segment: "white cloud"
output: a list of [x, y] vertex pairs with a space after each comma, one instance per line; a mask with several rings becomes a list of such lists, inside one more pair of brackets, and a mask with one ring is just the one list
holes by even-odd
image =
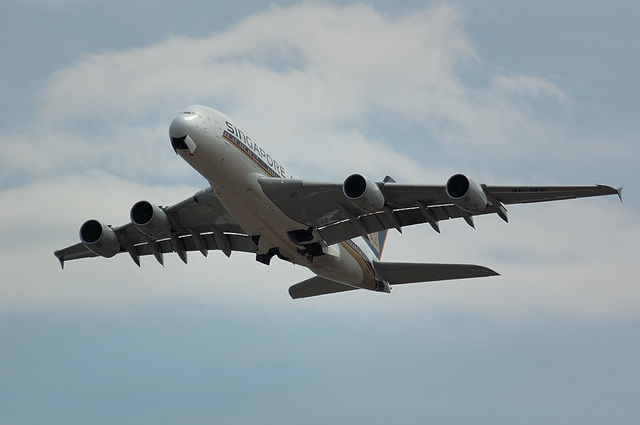
[[495, 91], [511, 94], [523, 95], [538, 98], [544, 95], [557, 100], [561, 103], [567, 102], [567, 96], [554, 84], [536, 77], [523, 75], [508, 77], [501, 75], [494, 76], [493, 84]]
[[[476, 89], [468, 87], [456, 76], [458, 67], [479, 61], [462, 27], [462, 19], [457, 8], [441, 3], [411, 14], [390, 17], [362, 4], [340, 7], [324, 4], [307, 3], [287, 8], [276, 7], [243, 20], [224, 32], [200, 39], [174, 37], [150, 47], [90, 54], [52, 76], [43, 92], [29, 133], [3, 136], [2, 144], [28, 137], [21, 145], [30, 147], [1, 162], [26, 174], [41, 175], [70, 168], [69, 163], [99, 166], [119, 173], [118, 164], [131, 171], [133, 158], [160, 148], [167, 152], [166, 126], [174, 114], [188, 104], [203, 103], [221, 110], [248, 125], [258, 140], [264, 140], [284, 162], [300, 161], [303, 167], [321, 167], [330, 161], [333, 166], [348, 169], [352, 162], [350, 157], [324, 154], [322, 150], [301, 158], [299, 145], [325, 146], [328, 153], [342, 148], [354, 138], [365, 138], [362, 131], [370, 125], [400, 129], [409, 124], [430, 131], [435, 151], [451, 149], [464, 151], [467, 156], [483, 154], [491, 158], [532, 156], [529, 146], [535, 145], [537, 152], [564, 137], [552, 126], [538, 122], [526, 101], [545, 95], [552, 101], [566, 102], [566, 96], [554, 85], [539, 78], [522, 75], [512, 78], [496, 75], [492, 86]], [[378, 152], [379, 158], [387, 158], [388, 149]], [[172, 161], [162, 161], [162, 167], [171, 168]], [[152, 160], [161, 161], [152, 151]], [[514, 101], [513, 92], [522, 95]], [[417, 160], [410, 169], [421, 166]]]

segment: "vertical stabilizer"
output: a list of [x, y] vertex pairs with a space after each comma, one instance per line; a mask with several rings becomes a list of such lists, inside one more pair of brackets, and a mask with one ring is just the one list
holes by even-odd
[[[385, 230], [375, 233], [369, 235], [368, 240], [364, 238], [376, 257], [377, 260], [380, 261], [382, 256], [383, 249], [386, 241], [388, 230]], [[387, 175], [383, 181], [385, 184], [390, 183], [396, 183], [396, 181], [391, 177]]]
[[386, 240], [388, 230], [384, 230], [376, 233], [370, 234], [368, 240], [363, 238], [371, 249], [377, 260], [380, 261]]

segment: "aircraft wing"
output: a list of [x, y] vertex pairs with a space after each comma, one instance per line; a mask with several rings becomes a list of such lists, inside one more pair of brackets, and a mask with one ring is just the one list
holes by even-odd
[[[206, 255], [208, 250], [221, 250], [228, 256], [234, 251], [255, 252], [257, 248], [253, 241], [237, 223], [220, 202], [210, 187], [197, 193], [192, 197], [172, 206], [165, 208], [161, 208], [167, 216], [171, 224], [172, 233], [176, 238], [152, 239], [145, 235], [131, 222], [120, 226], [111, 228], [117, 237], [120, 252], [128, 252], [139, 266], [139, 256], [154, 255], [159, 262], [163, 262], [162, 254], [176, 251], [186, 263], [186, 252], [199, 250]], [[64, 268], [64, 261], [98, 256], [82, 243], [79, 243], [54, 252], [54, 254], [59, 260]]]
[[294, 220], [316, 229], [327, 243], [331, 244], [387, 229], [400, 229], [406, 226], [422, 223], [428, 223], [439, 233], [438, 222], [455, 218], [462, 218], [473, 227], [473, 216], [496, 213], [507, 222], [506, 205], [510, 204], [539, 202], [616, 194], [620, 196], [621, 190], [602, 185], [584, 186], [496, 186], [476, 185], [486, 198], [486, 207], [477, 212], [470, 212], [458, 206], [448, 195], [445, 185], [406, 185], [393, 182], [385, 183], [374, 183], [384, 197], [385, 205], [379, 212], [367, 213], [359, 210], [344, 193], [342, 183], [311, 182], [295, 179], [262, 178], [259, 182], [265, 194], [287, 215]]

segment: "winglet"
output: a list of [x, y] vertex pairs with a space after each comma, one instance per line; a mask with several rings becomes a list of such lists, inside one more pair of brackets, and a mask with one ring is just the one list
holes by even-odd
[[623, 202], [622, 193], [623, 188], [621, 187], [617, 189], [616, 190], [616, 191], [618, 195], [621, 202]]
[[62, 270], [64, 270], [64, 265], [65, 259], [63, 254], [58, 250], [57, 250], [53, 252], [55, 253], [54, 254], [59, 261], [61, 266]]

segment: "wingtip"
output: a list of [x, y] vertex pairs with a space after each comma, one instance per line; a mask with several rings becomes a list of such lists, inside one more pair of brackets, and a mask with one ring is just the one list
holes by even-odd
[[485, 275], [486, 277], [501, 276], [501, 274], [490, 268], [483, 266], [477, 266], [479, 267], [485, 271], [486, 275]]
[[296, 296], [293, 292], [292, 294], [291, 288], [291, 286], [288, 290], [288, 294], [290, 295], [291, 299], [297, 299], [300, 297]]
[[60, 251], [56, 250], [55, 252], [54, 250], [54, 256], [59, 260], [61, 267], [62, 270], [64, 270], [64, 264], [65, 260], [63, 255], [61, 255]]
[[621, 202], [623, 202], [622, 193], [623, 187], [615, 188], [611, 186], [607, 185], [600, 184], [596, 184], [596, 187], [606, 190], [607, 194], [612, 194], [616, 193], [618, 196]]

